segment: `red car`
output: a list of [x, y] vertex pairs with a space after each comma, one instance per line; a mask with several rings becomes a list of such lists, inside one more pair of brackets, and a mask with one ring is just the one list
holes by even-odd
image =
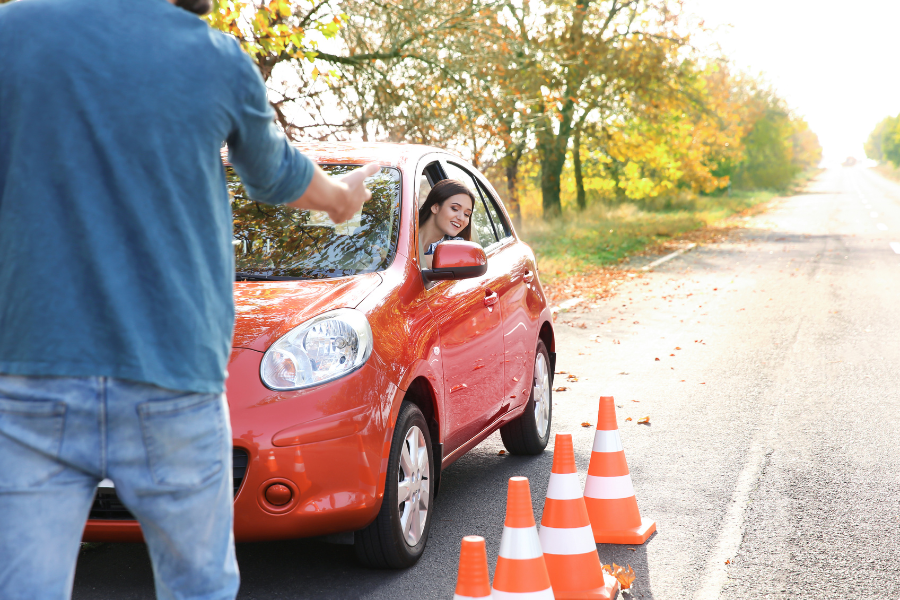
[[[236, 175], [226, 166], [233, 201], [236, 266], [236, 326], [227, 386], [233, 432], [235, 536], [239, 542], [350, 533], [360, 560], [371, 566], [402, 567], [414, 564], [425, 548], [441, 471], [499, 428], [506, 448], [514, 454], [541, 454], [549, 439], [555, 334], [531, 249], [517, 237], [495, 190], [478, 171], [454, 154], [426, 146], [347, 143], [304, 145], [301, 150], [334, 175], [375, 160], [384, 166], [368, 183], [372, 198], [352, 221], [336, 226], [323, 214], [257, 204], [247, 199]], [[448, 241], [436, 246], [430, 270], [419, 264], [417, 209], [433, 185], [447, 177], [465, 183], [477, 201], [471, 216], [473, 241]], [[83, 537], [87, 541], [139, 541], [140, 527], [107, 484], [101, 484]]]

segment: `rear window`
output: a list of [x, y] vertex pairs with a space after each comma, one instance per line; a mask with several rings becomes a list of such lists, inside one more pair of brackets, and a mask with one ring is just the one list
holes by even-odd
[[[393, 168], [385, 168], [365, 182], [373, 197], [347, 222], [336, 226], [325, 213], [264, 204], [249, 200], [236, 172], [230, 167], [226, 167], [227, 183], [232, 202], [236, 278], [318, 279], [349, 276], [383, 270], [391, 264], [395, 256], [399, 230], [400, 200], [400, 172]], [[331, 176], [343, 175], [362, 165], [320, 165]]]

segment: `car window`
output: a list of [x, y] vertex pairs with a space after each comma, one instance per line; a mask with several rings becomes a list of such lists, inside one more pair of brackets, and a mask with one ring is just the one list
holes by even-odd
[[485, 248], [498, 241], [495, 231], [473, 177], [470, 173], [458, 165], [449, 162], [444, 164], [445, 170], [448, 177], [459, 181], [471, 190], [475, 196], [476, 200], [471, 219], [473, 240]]
[[443, 178], [440, 163], [439, 161], [433, 161], [424, 167], [420, 173], [418, 178], [417, 199], [417, 207], [421, 207], [425, 201], [434, 184], [438, 181]]
[[418, 207], [421, 207], [427, 197], [428, 194], [433, 187], [423, 172], [419, 177], [418, 194]]
[[484, 199], [488, 213], [496, 231], [500, 238], [504, 239], [511, 236], [511, 229], [502, 212], [496, 204], [495, 199], [481, 183], [477, 182], [478, 188]]
[[[227, 183], [232, 202], [233, 224], [233, 239], [237, 277], [246, 276], [282, 277], [292, 279], [318, 279], [346, 276], [383, 270], [391, 264], [395, 255], [399, 233], [400, 209], [400, 171], [393, 168], [384, 168], [365, 182], [372, 196], [348, 222], [336, 226], [325, 213], [257, 203], [248, 197], [235, 170], [226, 166]], [[320, 165], [331, 176], [341, 175], [356, 169], [359, 165], [333, 165]]]

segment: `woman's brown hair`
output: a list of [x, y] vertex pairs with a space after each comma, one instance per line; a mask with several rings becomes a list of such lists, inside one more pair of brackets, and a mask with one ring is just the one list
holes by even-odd
[[[445, 201], [452, 196], [463, 194], [469, 196], [472, 202], [472, 211], [474, 212], [476, 205], [476, 198], [472, 191], [461, 182], [450, 179], [446, 179], [438, 182], [430, 191], [425, 201], [419, 209], [418, 218], [418, 223], [421, 228], [432, 214], [431, 207], [436, 204], [442, 206]], [[458, 233], [458, 237], [462, 237], [465, 241], [471, 241], [471, 231], [472, 221], [470, 216], [468, 225]]]

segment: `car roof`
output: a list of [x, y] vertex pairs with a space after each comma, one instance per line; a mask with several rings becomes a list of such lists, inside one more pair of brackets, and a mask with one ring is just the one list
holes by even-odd
[[[331, 142], [310, 141], [291, 143], [295, 147], [316, 163], [330, 163], [359, 164], [371, 162], [377, 162], [383, 165], [401, 167], [408, 164], [415, 165], [420, 157], [433, 153], [441, 153], [456, 156], [454, 152], [430, 146], [418, 144], [375, 142]], [[227, 163], [227, 149], [223, 148], [222, 153], [223, 159]]]

